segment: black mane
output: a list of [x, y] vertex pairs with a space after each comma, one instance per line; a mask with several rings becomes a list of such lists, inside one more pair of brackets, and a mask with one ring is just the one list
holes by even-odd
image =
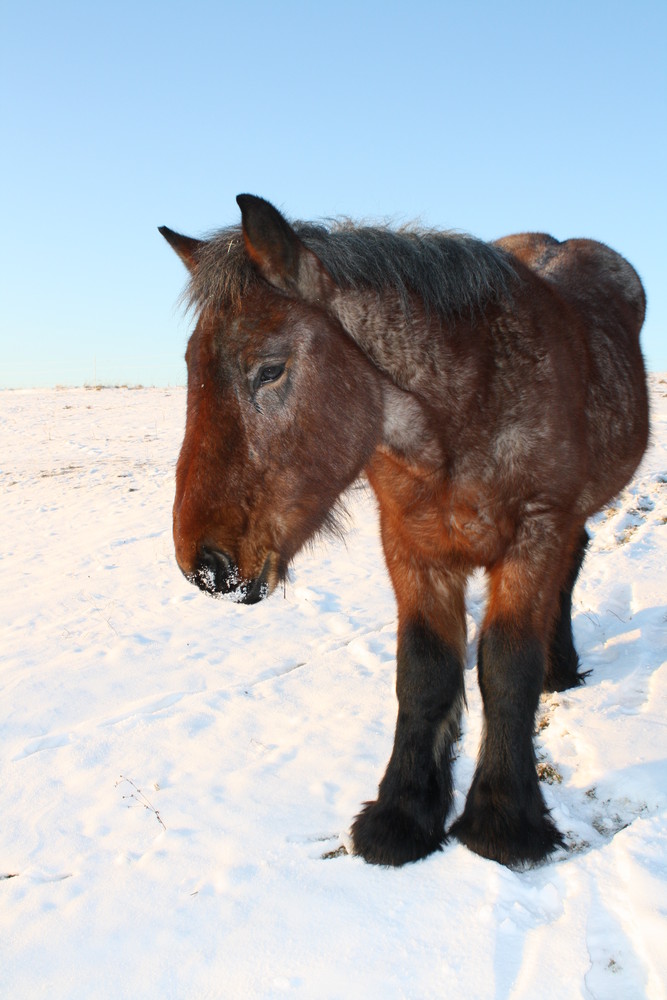
[[[344, 290], [370, 290], [379, 294], [392, 290], [398, 293], [405, 312], [410, 314], [410, 299], [417, 295], [427, 312], [445, 319], [473, 312], [507, 292], [514, 273], [510, 256], [499, 248], [464, 234], [423, 229], [415, 227], [359, 226], [345, 219], [327, 224], [297, 222], [291, 224], [298, 236], [320, 259], [337, 285]], [[237, 225], [220, 230], [203, 242], [197, 252], [198, 265], [184, 294], [186, 304], [198, 312], [207, 307], [238, 310], [244, 295], [260, 278], [245, 249], [241, 228]]]

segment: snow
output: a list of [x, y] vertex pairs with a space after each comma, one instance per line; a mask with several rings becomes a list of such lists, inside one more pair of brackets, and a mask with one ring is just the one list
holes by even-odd
[[[394, 723], [395, 608], [381, 553], [372, 496], [362, 487], [350, 493], [351, 527], [345, 543], [323, 541], [298, 557], [286, 588], [253, 608], [212, 601], [182, 578], [174, 562], [170, 529], [174, 466], [184, 423], [183, 389], [0, 391], [2, 750], [0, 758], [0, 996], [14, 998], [401, 998], [657, 1000], [666, 996], [667, 944], [667, 379], [653, 376], [653, 444], [633, 482], [592, 524], [594, 540], [575, 594], [575, 633], [584, 668], [593, 670], [586, 687], [542, 699], [537, 744], [547, 802], [570, 847], [550, 863], [518, 873], [477, 857], [455, 842], [425, 861], [395, 871], [373, 867], [339, 850], [361, 802], [373, 797], [391, 749]], [[468, 704], [456, 767], [456, 810], [462, 809], [482, 726], [473, 650], [485, 594], [481, 576], [470, 585]]]

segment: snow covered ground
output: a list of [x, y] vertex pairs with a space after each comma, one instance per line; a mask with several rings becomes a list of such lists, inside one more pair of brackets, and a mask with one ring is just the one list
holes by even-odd
[[[254, 608], [212, 601], [184, 581], [174, 564], [170, 528], [174, 465], [184, 423], [183, 389], [10, 391], [0, 392], [0, 463], [1, 505], [0, 997], [13, 998], [378, 998], [659, 1000], [667, 991], [667, 378], [652, 377], [653, 445], [631, 486], [592, 524], [594, 539], [575, 597], [575, 632], [584, 667], [593, 670], [586, 687], [543, 699], [537, 741], [547, 801], [571, 848], [548, 864], [523, 872], [510, 871], [451, 842], [443, 852], [401, 870], [383, 870], [337, 851], [361, 802], [373, 796], [391, 750], [394, 722], [395, 608], [380, 549], [372, 499], [364, 488], [350, 493], [351, 527], [345, 543], [323, 542], [298, 558], [286, 590]], [[473, 651], [484, 595], [481, 577], [470, 588], [469, 706], [456, 764], [456, 808], [461, 809], [472, 773], [482, 722]]]

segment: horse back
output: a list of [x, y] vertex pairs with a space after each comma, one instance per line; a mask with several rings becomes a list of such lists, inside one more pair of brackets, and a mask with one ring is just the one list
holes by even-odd
[[533, 271], [556, 287], [567, 298], [577, 303], [580, 310], [591, 320], [593, 329], [609, 324], [622, 327], [616, 333], [626, 333], [638, 338], [645, 317], [646, 301], [644, 290], [637, 272], [625, 258], [604, 244], [588, 239], [571, 239], [561, 242], [546, 234], [538, 233], [523, 233], [496, 240], [496, 245], [506, 250], [524, 263]]

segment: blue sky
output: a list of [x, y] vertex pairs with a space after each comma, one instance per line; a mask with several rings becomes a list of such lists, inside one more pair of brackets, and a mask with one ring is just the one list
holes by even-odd
[[4, 240], [0, 273], [1, 386], [106, 383], [174, 384], [185, 381], [183, 354], [190, 323], [176, 304], [186, 273], [155, 228], [163, 224], [195, 236], [238, 219], [235, 194], [246, 191], [267, 197], [295, 219], [345, 215], [462, 229], [486, 239], [524, 230], [545, 230], [560, 238], [579, 235], [600, 239], [622, 252], [638, 269], [648, 290], [649, 308], [643, 341], [649, 368], [667, 371], [667, 3], [663, 0], [559, 0], [551, 3], [475, 0], [352, 2], [153, 0], [48, 3], [26, 0], [4, 6], [0, 26], [0, 64], [4, 151], [0, 164]]

